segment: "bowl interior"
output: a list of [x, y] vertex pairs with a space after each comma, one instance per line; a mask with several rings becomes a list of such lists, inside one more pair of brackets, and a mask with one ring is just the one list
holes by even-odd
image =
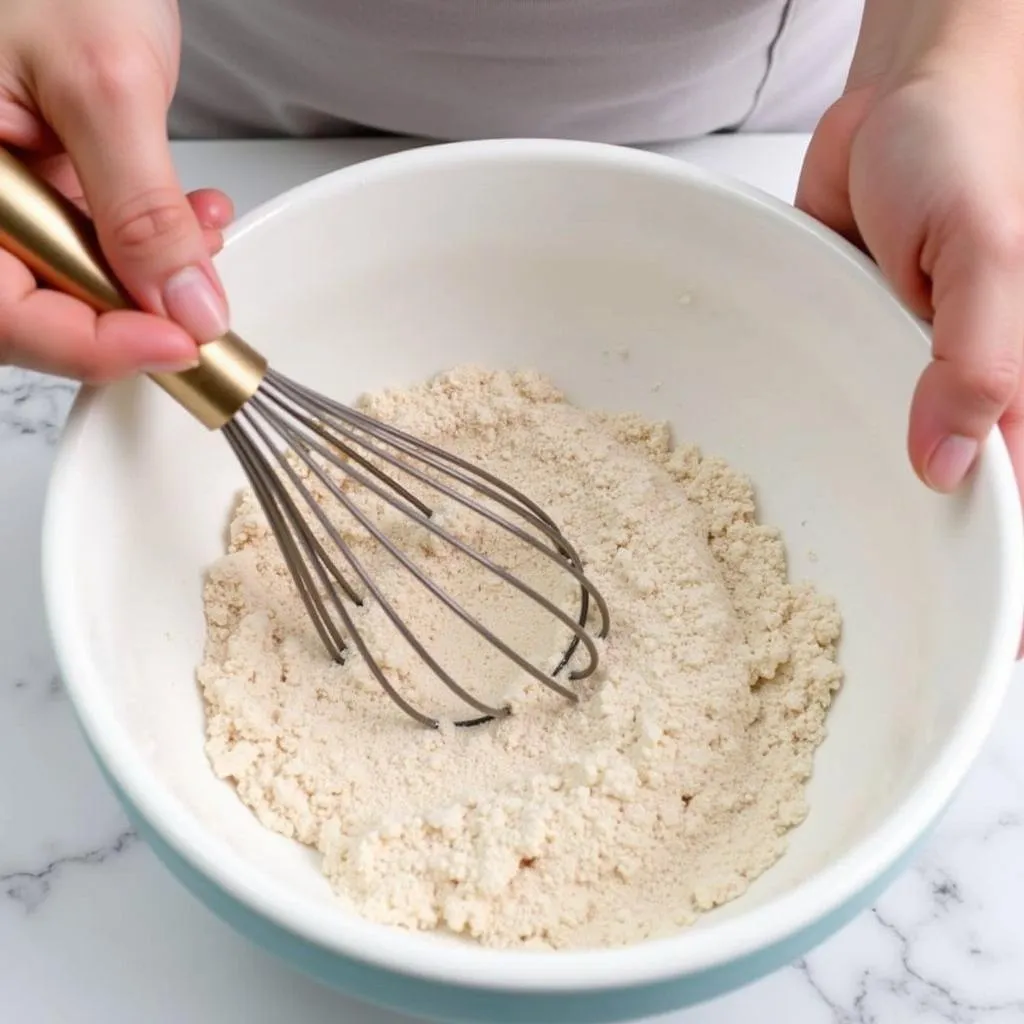
[[[848, 675], [815, 765], [809, 818], [792, 836], [790, 853], [739, 900], [705, 919], [701, 930], [781, 896], [866, 842], [907, 802], [973, 705], [1007, 584], [997, 539], [1006, 533], [996, 495], [1003, 465], [987, 454], [971, 488], [958, 500], [935, 498], [912, 476], [903, 445], [912, 386], [928, 354], [925, 334], [847, 250], [753, 195], [735, 193], [658, 158], [626, 160], [573, 148], [538, 154], [496, 147], [461, 157], [397, 159], [344, 171], [249, 219], [218, 260], [233, 302], [236, 328], [284, 372], [344, 401], [373, 388], [411, 383], [458, 363], [543, 370], [581, 404], [669, 419], [678, 434], [751, 474], [757, 486], [762, 521], [784, 528], [793, 577], [810, 578], [840, 601], [845, 625], [840, 659]], [[203, 643], [201, 583], [204, 567], [222, 553], [228, 508], [243, 479], [223, 439], [206, 433], [151, 384], [141, 381], [90, 396], [67, 438], [54, 494], [55, 560], [60, 580], [58, 629], [75, 631], [89, 671], [66, 665], [74, 700], [138, 756], [133, 784], [169, 793], [196, 826], [215, 837], [227, 862], [239, 859], [288, 890], [296, 908], [330, 897], [312, 854], [264, 829], [210, 771], [203, 750], [203, 713], [193, 674]]]

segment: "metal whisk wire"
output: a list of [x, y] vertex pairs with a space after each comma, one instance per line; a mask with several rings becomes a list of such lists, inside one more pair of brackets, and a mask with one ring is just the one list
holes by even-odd
[[[577, 700], [576, 692], [558, 680], [582, 644], [586, 662], [568, 673], [570, 682], [593, 674], [599, 654], [587, 627], [593, 601], [600, 617], [600, 638], [609, 632], [607, 604], [584, 573], [580, 557], [544, 511], [516, 489], [481, 468], [289, 380], [270, 369], [264, 357], [231, 331], [199, 348], [199, 366], [179, 373], [151, 373], [151, 379], [208, 430], [221, 430], [236, 455], [264, 512], [318, 635], [331, 656], [342, 661], [349, 641], [354, 644], [379, 684], [401, 709], [423, 725], [437, 726], [436, 720], [413, 706], [391, 684], [356, 627], [345, 601], [360, 605], [369, 594], [408, 644], [449, 690], [480, 714], [456, 724], [472, 726], [508, 712], [483, 702], [459, 685], [413, 634], [321, 507], [303, 478], [310, 475], [394, 559], [453, 614], [530, 676], [569, 700]], [[0, 245], [25, 263], [41, 281], [84, 302], [99, 313], [132, 307], [134, 303], [105, 262], [94, 227], [86, 215], [9, 153], [0, 148]], [[553, 673], [547, 673], [520, 655], [443, 590], [400, 550], [331, 476], [327, 467], [343, 474], [541, 606], [571, 632], [572, 637]], [[432, 509], [381, 465], [464, 507], [558, 564], [580, 587], [580, 612], [575, 619], [529, 585], [434, 521]], [[337, 563], [338, 554], [365, 591], [362, 596]], [[520, 526], [483, 502], [489, 501], [519, 520]], [[330, 551], [316, 534], [314, 523], [324, 532]]]
[[[568, 700], [576, 701], [577, 693], [556, 678], [567, 668], [581, 644], [586, 652], [586, 663], [568, 673], [570, 682], [585, 679], [596, 670], [599, 652], [586, 626], [593, 600], [600, 618], [599, 637], [607, 635], [610, 617], [604, 599], [584, 573], [579, 555], [542, 509], [508, 483], [465, 460], [301, 386], [269, 369], [255, 394], [222, 430], [250, 481], [322, 643], [336, 661], [344, 661], [347, 635], [382, 688], [405, 713], [426, 726], [437, 726], [437, 720], [414, 706], [394, 687], [365, 642], [344, 600], [361, 606], [364, 600], [312, 529], [310, 518], [318, 523], [334, 549], [413, 651], [445, 686], [480, 715], [455, 723], [472, 726], [506, 714], [508, 709], [487, 704], [462, 687], [414, 635], [311, 492], [294, 460], [379, 544], [429, 592], [471, 629], [525, 672]], [[541, 606], [572, 634], [556, 668], [550, 674], [523, 657], [428, 576], [337, 483], [326, 467], [339, 471]], [[575, 619], [523, 580], [433, 520], [430, 506], [373, 463], [373, 458], [468, 509], [551, 560], [572, 577], [580, 588], [580, 609]], [[530, 532], [470, 495], [451, 486], [444, 477], [511, 512], [537, 533]], [[305, 514], [289, 491], [289, 486], [307, 508]]]

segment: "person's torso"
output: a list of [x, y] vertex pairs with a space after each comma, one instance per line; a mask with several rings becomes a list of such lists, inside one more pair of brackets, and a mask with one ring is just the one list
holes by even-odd
[[175, 136], [344, 134], [367, 129], [438, 138], [517, 136], [581, 138], [624, 143], [656, 142], [734, 128], [795, 129], [808, 127], [842, 88], [863, 0], [181, 0], [184, 37], [181, 81], [170, 118]]

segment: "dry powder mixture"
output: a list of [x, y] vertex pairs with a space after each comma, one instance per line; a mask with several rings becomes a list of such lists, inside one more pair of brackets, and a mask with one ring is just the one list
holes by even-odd
[[[579, 685], [583, 699], [575, 706], [528, 679], [449, 614], [312, 480], [310, 486], [338, 515], [338, 527], [415, 633], [457, 680], [481, 698], [512, 703], [512, 716], [473, 728], [424, 729], [392, 705], [357, 654], [335, 665], [321, 648], [253, 495], [243, 494], [231, 522], [229, 553], [211, 569], [204, 592], [209, 637], [199, 679], [207, 705], [208, 758], [265, 826], [315, 848], [338, 897], [367, 918], [413, 929], [439, 929], [500, 947], [616, 946], [673, 931], [740, 893], [784, 853], [786, 833], [806, 815], [804, 789], [841, 674], [835, 659], [841, 621], [833, 602], [806, 585], [788, 583], [783, 541], [776, 530], [757, 524], [751, 484], [721, 461], [672, 441], [668, 427], [633, 415], [608, 415], [576, 408], [537, 374], [459, 369], [421, 386], [363, 399], [365, 411], [480, 464], [536, 499], [578, 548], [588, 574], [609, 601], [613, 622], [596, 675]], [[568, 637], [556, 619], [419, 526], [356, 488], [362, 508], [438, 582], [518, 650], [552, 668]], [[444, 499], [435, 503], [436, 519], [569, 611], [578, 610], [578, 588], [559, 566]], [[368, 644], [403, 695], [444, 722], [468, 715], [397, 635], [374, 601], [354, 613]]]

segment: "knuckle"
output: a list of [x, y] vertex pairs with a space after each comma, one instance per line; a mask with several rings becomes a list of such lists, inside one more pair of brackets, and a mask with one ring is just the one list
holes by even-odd
[[191, 213], [175, 189], [153, 189], [134, 196], [107, 212], [103, 220], [109, 241], [121, 253], [130, 259], [134, 254], [143, 255], [154, 249], [172, 246], [189, 237], [194, 226]]
[[1009, 404], [1017, 392], [1020, 382], [1021, 369], [1019, 360], [1012, 356], [1004, 356], [981, 364], [962, 367], [959, 372], [961, 386], [970, 398], [985, 407], [1001, 410]]
[[65, 90], [72, 91], [80, 102], [109, 105], [116, 108], [150, 87], [159, 73], [147, 48], [113, 36], [84, 39], [74, 49], [65, 64], [61, 79]]

